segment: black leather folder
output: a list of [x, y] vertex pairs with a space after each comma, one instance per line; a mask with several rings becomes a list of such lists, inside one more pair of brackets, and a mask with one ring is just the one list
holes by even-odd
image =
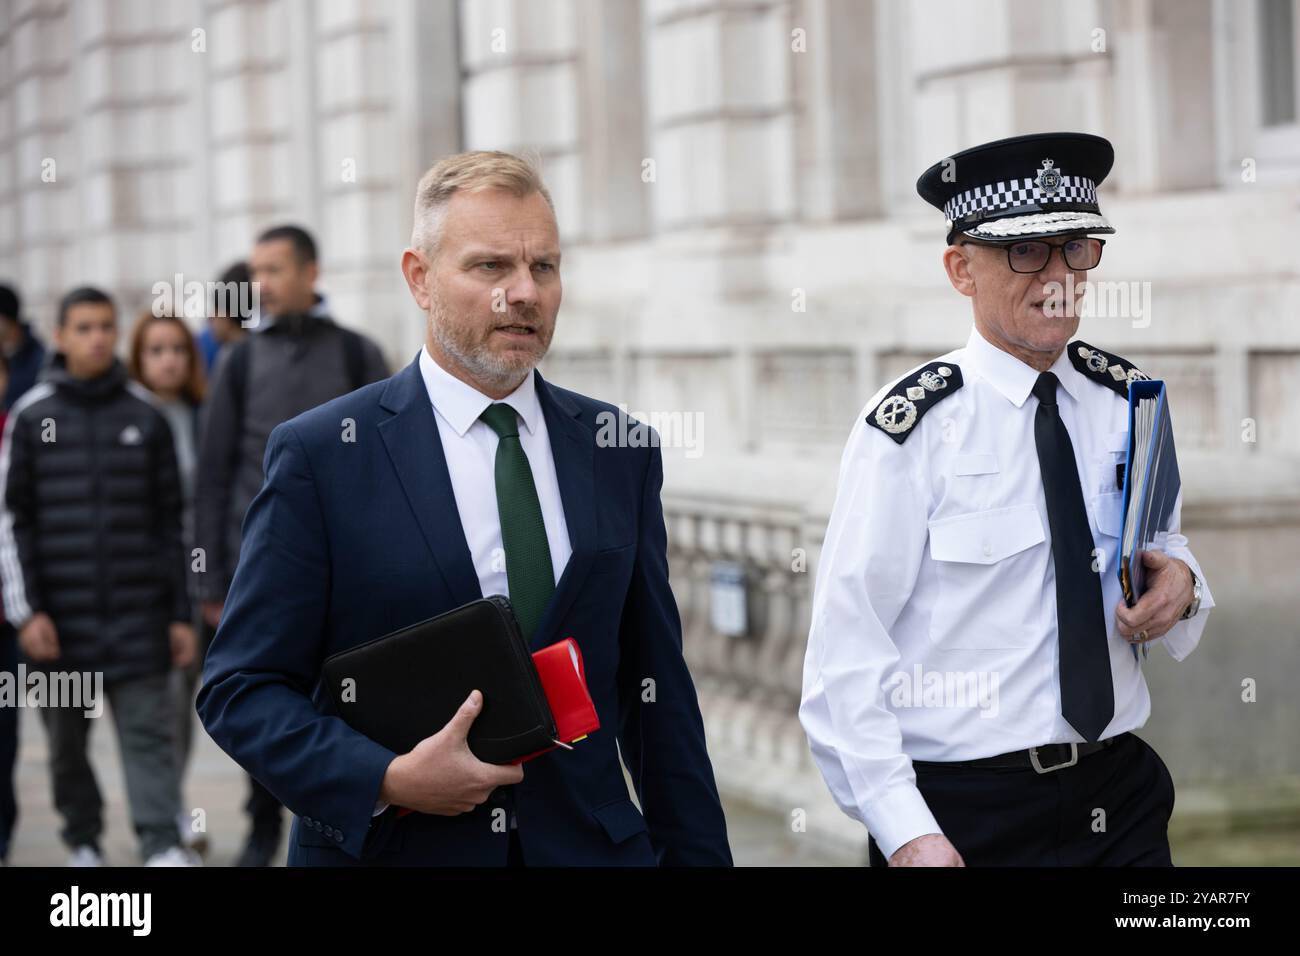
[[506, 597], [492, 595], [330, 656], [323, 664], [323, 678], [337, 714], [354, 729], [396, 753], [408, 753], [418, 742], [442, 729], [474, 689], [481, 691], [484, 703], [467, 736], [469, 749], [482, 761], [502, 765], [554, 745], [556, 726], [529, 651]]

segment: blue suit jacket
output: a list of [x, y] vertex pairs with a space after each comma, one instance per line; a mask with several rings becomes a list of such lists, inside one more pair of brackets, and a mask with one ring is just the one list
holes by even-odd
[[[602, 728], [570, 751], [554, 750], [525, 764], [523, 781], [471, 812], [457, 816], [371, 814], [393, 752], [359, 734], [334, 715], [319, 680], [326, 656], [482, 597], [459, 517], [438, 429], [417, 359], [396, 375], [340, 397], [279, 425], [270, 436], [265, 459], [266, 480], [245, 517], [241, 554], [218, 631], [207, 654], [196, 710], [215, 741], [297, 815], [290, 836], [290, 865], [404, 864], [505, 865], [509, 842], [497, 806], [513, 807], [525, 861], [530, 865], [730, 865], [731, 857], [694, 687], [682, 655], [680, 620], [668, 579], [665, 527], [660, 499], [662, 460], [659, 447], [599, 447], [596, 439], [606, 412], [618, 422], [619, 409], [550, 385], [534, 372], [550, 438], [573, 553], [531, 642], [533, 650], [570, 636], [578, 641]], [[644, 817], [628, 796], [616, 741], [633, 780]]]

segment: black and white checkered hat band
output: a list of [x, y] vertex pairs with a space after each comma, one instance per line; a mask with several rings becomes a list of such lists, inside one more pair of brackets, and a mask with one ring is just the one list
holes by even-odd
[[1074, 176], [1062, 176], [1060, 185], [1051, 195], [1037, 186], [1033, 178], [1005, 181], [973, 188], [956, 195], [944, 205], [946, 219], [957, 221], [976, 213], [987, 213], [1020, 206], [1059, 203], [1086, 204], [1096, 206], [1097, 200], [1095, 183], [1091, 179]]

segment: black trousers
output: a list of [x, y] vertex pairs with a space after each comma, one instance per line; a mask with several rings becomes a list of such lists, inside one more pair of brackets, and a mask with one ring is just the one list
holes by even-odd
[[249, 790], [244, 809], [251, 820], [254, 832], [269, 834], [279, 834], [282, 826], [282, 806], [274, 795], [254, 777], [248, 775]]
[[[177, 820], [180, 812], [179, 784], [174, 761], [173, 713], [167, 673], [139, 675], [105, 682], [104, 689], [118, 742], [131, 821], [138, 838], [144, 860], [179, 844]], [[59, 835], [70, 850], [87, 844], [98, 848], [103, 828], [103, 798], [90, 758], [90, 736], [99, 720], [87, 716], [81, 708], [44, 705], [38, 712], [46, 728], [53, 802], [64, 824]]]
[[509, 831], [509, 841], [507, 863], [507, 867], [526, 867], [523, 858], [521, 845], [518, 838], [518, 830], [513, 828]]
[[[916, 766], [917, 785], [945, 835], [969, 866], [1172, 866], [1167, 827], [1174, 805], [1174, 784], [1167, 768], [1156, 752], [1135, 734], [1125, 733], [1110, 747], [1081, 758], [1075, 766], [1042, 774], [1031, 769], [981, 769]], [[874, 839], [869, 839], [869, 861], [872, 866], [888, 865]]]
[[[200, 617], [196, 630], [199, 647], [195, 666], [188, 671], [172, 671], [172, 691], [177, 701], [177, 757], [182, 779], [188, 766], [191, 748], [193, 719], [195, 715], [195, 692], [202, 670], [202, 665], [217, 630]], [[244, 808], [251, 822], [253, 832], [270, 837], [279, 835], [283, 824], [282, 806], [274, 795], [254, 777], [248, 774], [248, 794]]]

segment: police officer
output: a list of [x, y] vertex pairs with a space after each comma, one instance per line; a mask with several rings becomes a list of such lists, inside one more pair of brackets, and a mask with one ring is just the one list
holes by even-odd
[[1146, 723], [1152, 706], [1135, 646], [1158, 644], [1179, 662], [1195, 649], [1214, 601], [1179, 526], [1179, 500], [1165, 549], [1145, 554], [1147, 589], [1133, 609], [1124, 605], [1115, 571], [1121, 520], [1119, 467], [1127, 455], [1127, 385], [1145, 375], [1120, 356], [1071, 340], [1079, 324], [1075, 299], [1113, 229], [1098, 208], [1096, 190], [1114, 163], [1111, 143], [1092, 134], [1056, 133], [1010, 138], [968, 149], [928, 169], [917, 182], [920, 195], [945, 213], [948, 231], [943, 261], [951, 286], [972, 301], [974, 324], [966, 344], [910, 372], [869, 401], [847, 443], [816, 580], [800, 715], [816, 761], [839, 807], [868, 827], [871, 865], [1171, 865], [1166, 826], [1175, 800], [1172, 780], [1160, 756], [1132, 732]]

